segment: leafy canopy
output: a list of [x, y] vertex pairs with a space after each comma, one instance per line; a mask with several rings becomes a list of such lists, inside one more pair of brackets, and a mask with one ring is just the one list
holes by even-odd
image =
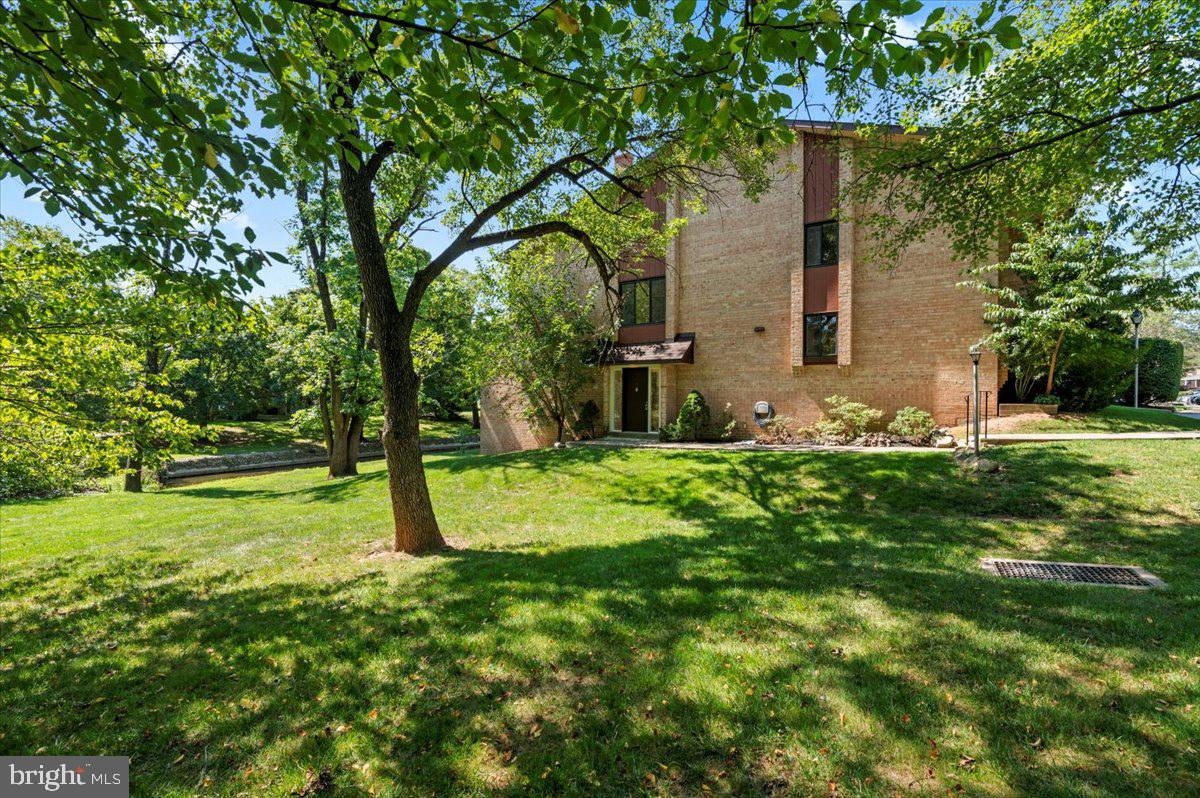
[[[268, 141], [271, 131], [294, 137], [301, 158], [342, 157], [357, 168], [397, 151], [449, 174], [502, 174], [523, 165], [529, 147], [549, 128], [608, 152], [639, 140], [650, 117], [685, 146], [687, 156], [706, 161], [717, 154], [723, 133], [734, 127], [755, 132], [763, 140], [788, 136], [777, 117], [793, 104], [791, 89], [807, 85], [814, 69], [825, 69], [835, 90], [899, 75], [920, 76], [943, 65], [979, 72], [991, 58], [990, 34], [1009, 39], [1012, 21], [1002, 17], [986, 28], [924, 32], [912, 41], [897, 37], [893, 18], [920, 10], [917, 0], [864, 0], [845, 6], [824, 0], [779, 0], [736, 7], [720, 3], [631, 1], [627, 4], [435, 0], [397, 5], [366, 0], [220, 0], [183, 4], [168, 0], [25, 0], [0, 20], [0, 64], [7, 79], [0, 87], [0, 175], [14, 175], [43, 197], [51, 213], [61, 209], [143, 254], [143, 266], [157, 268], [158, 243], [169, 239], [174, 270], [214, 278], [221, 288], [244, 287], [270, 255], [225, 239], [214, 226], [245, 192], [258, 194], [285, 189], [286, 156]], [[235, 266], [236, 275], [212, 273], [212, 262]]]
[[1192, 243], [1200, 228], [1200, 52], [1196, 47], [1200, 5], [1191, 0], [1073, 0], [1067, 4], [1025, 0], [1017, 24], [1027, 46], [1004, 53], [986, 70], [909, 81], [877, 109], [888, 117], [899, 115], [922, 136], [873, 138], [873, 146], [862, 149], [864, 172], [875, 178], [855, 181], [855, 199], [875, 203], [878, 212], [870, 216], [881, 255], [889, 258], [936, 227], [947, 228], [960, 252], [978, 261], [994, 257], [997, 235], [1008, 227], [1071, 215], [1077, 208], [1105, 208], [1124, 221], [1123, 231], [1145, 253]]

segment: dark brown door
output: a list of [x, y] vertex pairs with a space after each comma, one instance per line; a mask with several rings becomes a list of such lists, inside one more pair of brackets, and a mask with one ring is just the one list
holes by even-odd
[[626, 368], [622, 370], [622, 431], [643, 432], [648, 431], [647, 421], [648, 381], [648, 368], [644, 367]]

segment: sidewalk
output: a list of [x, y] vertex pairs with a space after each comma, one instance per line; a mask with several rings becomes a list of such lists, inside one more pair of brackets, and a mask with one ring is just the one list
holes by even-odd
[[752, 440], [721, 442], [662, 442], [650, 439], [605, 437], [596, 439], [567, 442], [567, 447], [668, 449], [683, 450], [712, 451], [805, 452], [845, 452], [866, 453], [933, 452], [952, 453], [954, 448], [917, 447], [913, 446], [872, 446], [826, 445], [811, 443], [780, 445], [758, 445]]

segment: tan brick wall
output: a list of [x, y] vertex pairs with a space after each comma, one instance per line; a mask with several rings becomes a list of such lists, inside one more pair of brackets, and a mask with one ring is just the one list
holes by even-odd
[[528, 403], [518, 388], [508, 383], [493, 382], [483, 388], [480, 398], [480, 450], [482, 454], [493, 454], [538, 448], [552, 444], [555, 437], [555, 429], [531, 422], [524, 413]]
[[[793, 334], [793, 314], [798, 304], [796, 270], [802, 259], [803, 235], [800, 173], [781, 170], [773, 188], [755, 204], [732, 188], [702, 216], [692, 218], [681, 236], [674, 267], [679, 273], [668, 289], [676, 287], [677, 330], [696, 333], [695, 364], [671, 366], [672, 380], [664, 380], [667, 418], [673, 418], [687, 390], [698, 388], [715, 409], [731, 402], [742, 434], [750, 433], [753, 402], [769, 400], [778, 412], [806, 423], [819, 417], [826, 397], [839, 393], [882, 409], [888, 415], [909, 404], [931, 412], [939, 423], [952, 424], [965, 414], [963, 398], [971, 387], [971, 364], [966, 350], [986, 334], [979, 293], [956, 287], [963, 264], [953, 258], [945, 235], [936, 235], [911, 246], [896, 269], [887, 271], [864, 259], [866, 244], [860, 224], [842, 224], [841, 230], [854, 236], [842, 245], [840, 313], [853, 317], [849, 354], [840, 350], [839, 365], [793, 365], [801, 333]], [[981, 364], [981, 390], [996, 391], [998, 370], [994, 356], [986, 355]], [[847, 335], [840, 334], [839, 349], [845, 348]]]
[[[517, 386], [503, 381], [495, 381], [485, 386], [480, 396], [480, 450], [482, 454], [492, 454], [540, 448], [554, 444], [557, 432], [554, 425], [532, 422], [526, 413], [528, 402]], [[601, 391], [598, 372], [597, 380], [587, 387], [579, 398], [580, 404], [591, 398], [601, 406]], [[595, 424], [597, 436], [604, 435], [606, 416], [602, 414]], [[569, 429], [564, 435], [564, 439], [569, 440], [571, 436]]]
[[[884, 410], [886, 422], [901, 407], [912, 405], [932, 413], [940, 424], [953, 425], [965, 416], [964, 396], [971, 391], [971, 364], [966, 350], [986, 334], [980, 294], [957, 286], [964, 263], [953, 258], [948, 239], [939, 233], [913, 245], [890, 272], [865, 259], [868, 248], [861, 225], [843, 222], [839, 287], [839, 313], [854, 319], [851, 330], [839, 329], [839, 365], [798, 365], [802, 335], [792, 324], [802, 324], [803, 208], [802, 170], [788, 170], [783, 164], [801, 161], [798, 150], [781, 159], [774, 186], [755, 204], [731, 184], [703, 215], [691, 217], [667, 256], [667, 333], [695, 332], [695, 363], [662, 366], [663, 416], [672, 421], [689, 389], [699, 389], [716, 411], [731, 402], [741, 435], [751, 434], [753, 402], [766, 399], [778, 412], [807, 424], [820, 416], [825, 398], [838, 393]], [[489, 421], [489, 407], [484, 403], [482, 451], [503, 451], [535, 445], [545, 437], [515, 429], [513, 422]], [[993, 407], [1000, 373], [995, 357], [988, 352], [980, 365], [981, 390], [991, 391]], [[588, 395], [597, 396], [605, 423], [609, 417], [608, 368]]]

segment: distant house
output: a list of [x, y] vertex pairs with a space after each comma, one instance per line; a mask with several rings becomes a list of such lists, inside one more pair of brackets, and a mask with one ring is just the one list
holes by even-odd
[[[911, 245], [895, 269], [886, 270], [866, 257], [866, 230], [852, 214], [833, 215], [839, 183], [853, 178], [854, 130], [823, 123], [805, 123], [795, 145], [778, 161], [772, 188], [755, 203], [733, 185], [701, 215], [691, 215], [675, 197], [647, 199], [648, 206], [668, 219], [690, 216], [664, 258], [636, 263], [637, 273], [620, 275], [621, 326], [589, 394], [601, 408], [599, 425], [613, 432], [653, 432], [674, 419], [687, 392], [697, 388], [715, 410], [730, 405], [742, 436], [752, 433], [755, 403], [768, 401], [776, 413], [806, 423], [819, 418], [826, 398], [837, 393], [892, 413], [908, 404], [929, 411], [941, 425], [964, 420], [973, 374], [968, 348], [987, 334], [980, 293], [958, 286], [964, 263], [953, 255], [948, 238], [940, 233]], [[553, 431], [531, 429], [511, 391], [495, 385], [483, 394], [481, 444], [484, 453], [529, 448], [553, 442]], [[986, 352], [980, 366], [981, 388], [995, 398], [1007, 375], [994, 356]]]
[[1185, 391], [1200, 390], [1200, 369], [1193, 369], [1186, 372], [1182, 375], [1180, 386], [1181, 391]]

